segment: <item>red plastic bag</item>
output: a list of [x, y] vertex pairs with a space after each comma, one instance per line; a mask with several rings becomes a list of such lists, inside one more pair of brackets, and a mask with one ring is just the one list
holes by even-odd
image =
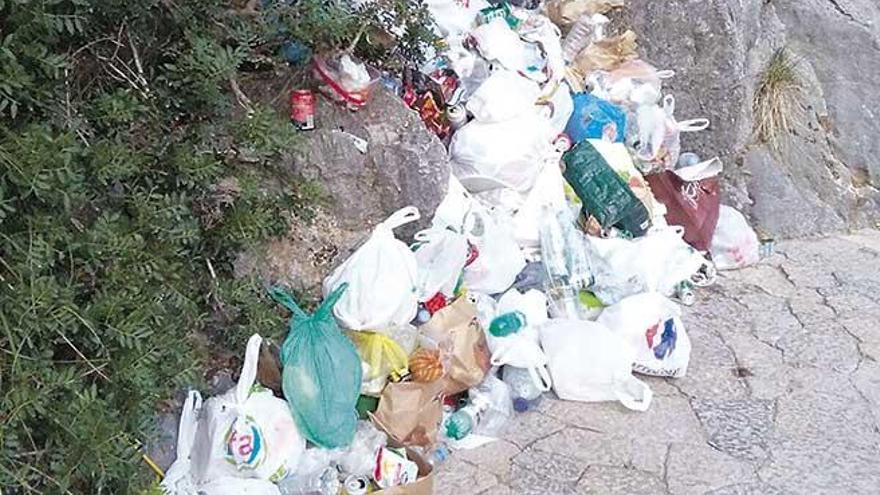
[[715, 159], [679, 170], [667, 170], [645, 177], [655, 198], [667, 207], [665, 218], [670, 225], [678, 225], [684, 227], [684, 240], [698, 250], [703, 251], [708, 250], [719, 218], [720, 198], [720, 182], [718, 176], [720, 169], [720, 161]]

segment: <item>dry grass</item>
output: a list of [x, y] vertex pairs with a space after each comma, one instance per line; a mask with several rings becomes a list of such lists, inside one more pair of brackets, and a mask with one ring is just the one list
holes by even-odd
[[779, 144], [779, 138], [792, 132], [804, 125], [804, 113], [803, 99], [804, 83], [798, 69], [799, 59], [794, 56], [785, 48], [780, 48], [774, 52], [760, 77], [754, 96], [753, 104], [755, 136], [760, 143]]

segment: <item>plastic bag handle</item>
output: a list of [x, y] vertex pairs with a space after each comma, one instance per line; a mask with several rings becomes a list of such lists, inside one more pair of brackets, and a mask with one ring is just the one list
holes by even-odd
[[529, 374], [535, 387], [542, 392], [548, 392], [552, 387], [552, 381], [548, 371], [545, 366], [541, 365], [541, 366], [532, 367], [528, 368]]
[[675, 71], [673, 70], [658, 70], [656, 73], [656, 77], [661, 80], [669, 79], [675, 76]]
[[695, 132], [704, 130], [708, 128], [710, 124], [709, 120], [705, 118], [696, 118], [698, 119], [693, 119], [677, 122], [677, 127], [680, 132]]
[[244, 403], [247, 399], [251, 388], [256, 380], [260, 349], [262, 342], [262, 337], [258, 334], [253, 334], [248, 340], [244, 362], [241, 369], [239, 380], [236, 386], [236, 402], [240, 405]]
[[326, 297], [315, 312], [315, 318], [326, 318], [331, 313], [333, 308], [349, 286], [348, 282], [343, 282]]
[[270, 296], [276, 301], [291, 311], [295, 318], [307, 318], [308, 316], [298, 305], [289, 293], [281, 287], [276, 286], [270, 289]]
[[421, 218], [419, 210], [414, 206], [408, 206], [398, 210], [381, 223], [378, 225], [393, 230], [401, 226], [418, 220]]
[[[653, 397], [653, 393], [649, 386], [640, 380], [631, 375], [623, 382], [617, 382], [614, 392], [615, 395], [622, 405], [631, 410], [643, 412], [648, 410]], [[639, 397], [629, 393], [629, 386], [640, 389]]]
[[666, 114], [670, 117], [674, 114], [675, 108], [675, 97], [672, 95], [666, 95], [663, 99], [663, 108]]
[[186, 459], [190, 457], [197, 429], [197, 421], [202, 405], [202, 396], [197, 390], [190, 390], [188, 394], [182, 409], [180, 419], [178, 430], [177, 449], [176, 455], [177, 459]]

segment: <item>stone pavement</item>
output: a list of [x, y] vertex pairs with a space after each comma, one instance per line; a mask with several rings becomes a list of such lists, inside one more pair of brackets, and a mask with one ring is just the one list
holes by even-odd
[[656, 393], [649, 412], [629, 412], [618, 404], [563, 402], [546, 394], [537, 411], [521, 414], [512, 420], [503, 439], [476, 450], [455, 452], [438, 473], [437, 494], [673, 494], [880, 494], [880, 293], [880, 231], [867, 231], [852, 235], [779, 243], [776, 254], [757, 267], [724, 274], [713, 288], [702, 290], [697, 304], [685, 311], [684, 323], [694, 345], [687, 377], [676, 379], [645, 378]]

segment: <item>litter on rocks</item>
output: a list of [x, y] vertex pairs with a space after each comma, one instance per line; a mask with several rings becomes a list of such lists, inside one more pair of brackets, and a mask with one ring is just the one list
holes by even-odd
[[[161, 484], [167, 493], [364, 494], [426, 495], [433, 492], [434, 471], [456, 449], [470, 448], [504, 436], [505, 425], [516, 414], [536, 407], [544, 394], [553, 393], [561, 400], [618, 402], [635, 413], [650, 409], [653, 391], [637, 375], [685, 377], [692, 348], [682, 321], [680, 304], [697, 304], [700, 288], [714, 283], [717, 271], [747, 267], [772, 250], [772, 239], [760, 240], [741, 213], [720, 203], [721, 160], [682, 151], [681, 133], [704, 131], [710, 124], [706, 119], [676, 120], [674, 95], [664, 93], [663, 82], [675, 74], [638, 58], [636, 34], [611, 31], [608, 15], [625, 0], [565, 0], [503, 2], [428, 0], [444, 48], [420, 68], [410, 67], [400, 76], [382, 74], [347, 53], [314, 56], [315, 86], [327, 101], [355, 111], [367, 105], [376, 82], [398, 95], [447, 146], [452, 170], [447, 195], [433, 213], [406, 206], [390, 215], [323, 283], [324, 302], [309, 316], [284, 289], [272, 289], [272, 296], [292, 313], [285, 341], [272, 353], [257, 334], [248, 342], [241, 378], [228, 393], [203, 401], [198, 392], [190, 392], [181, 416], [177, 458]], [[314, 128], [314, 95], [301, 91], [291, 100], [293, 120], [300, 129]], [[423, 217], [431, 221], [410, 240], [394, 230]], [[365, 151], [367, 143], [351, 134], [352, 142]]]

